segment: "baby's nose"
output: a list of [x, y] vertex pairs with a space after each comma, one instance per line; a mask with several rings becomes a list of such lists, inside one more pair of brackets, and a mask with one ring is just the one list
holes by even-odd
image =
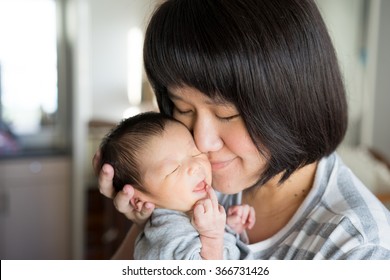
[[194, 175], [199, 173], [201, 170], [201, 166], [198, 164], [193, 164], [189, 167], [188, 172], [189, 175]]

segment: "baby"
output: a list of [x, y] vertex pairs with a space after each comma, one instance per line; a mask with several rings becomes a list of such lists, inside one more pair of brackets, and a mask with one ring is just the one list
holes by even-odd
[[240, 259], [240, 255], [244, 254], [246, 250], [237, 236], [254, 225], [255, 219], [254, 209], [246, 205], [237, 205], [229, 208], [227, 217], [223, 207], [219, 205], [215, 191], [210, 187], [212, 179], [211, 167], [206, 154], [201, 153], [197, 148], [190, 132], [183, 124], [170, 117], [154, 112], [146, 112], [124, 120], [103, 139], [101, 145], [101, 166], [105, 163], [109, 163], [114, 167], [115, 175], [113, 181], [114, 187], [118, 191], [126, 184], [131, 184], [135, 190], [135, 194], [130, 202], [135, 208], [139, 202], [150, 202], [155, 204], [156, 208], [148, 221], [143, 226], [145, 230], [136, 238], [134, 259]]

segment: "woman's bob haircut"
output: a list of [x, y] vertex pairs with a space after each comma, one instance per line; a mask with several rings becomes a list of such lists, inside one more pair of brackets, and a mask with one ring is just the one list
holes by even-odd
[[347, 105], [344, 87], [335, 51], [326, 27], [318, 9], [313, 0], [169, 0], [164, 2], [156, 9], [151, 18], [145, 35], [144, 50], [144, 61], [146, 73], [155, 93], [160, 111], [171, 116], [174, 106], [168, 95], [168, 88], [186, 86], [195, 88], [211, 98], [218, 98], [234, 104], [240, 114], [253, 141], [268, 162], [256, 185], [260, 186], [279, 173], [283, 174], [280, 181], [284, 181], [295, 171], [302, 166], [312, 163], [333, 152], [343, 139], [347, 126]]

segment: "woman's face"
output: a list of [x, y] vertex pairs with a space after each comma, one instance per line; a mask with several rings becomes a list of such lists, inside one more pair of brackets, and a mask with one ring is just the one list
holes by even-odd
[[196, 89], [184, 86], [186, 87], [179, 87], [169, 88], [169, 92], [170, 98], [174, 104], [173, 117], [182, 122], [193, 134], [196, 145], [201, 152], [206, 153], [211, 163], [212, 171], [212, 186], [217, 190], [226, 194], [232, 194], [237, 193], [256, 183], [265, 165], [265, 161], [251, 139], [244, 123], [234, 104], [214, 100], [208, 97]]

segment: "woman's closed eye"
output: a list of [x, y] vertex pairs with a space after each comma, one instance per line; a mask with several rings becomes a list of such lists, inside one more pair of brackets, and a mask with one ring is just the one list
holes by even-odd
[[217, 118], [223, 121], [230, 121], [236, 118], [240, 117], [240, 114], [233, 114], [235, 115], [225, 116], [217, 116]]
[[182, 115], [191, 114], [193, 111], [189, 109], [188, 110], [184, 109], [179, 109], [179, 108], [175, 106], [175, 110], [180, 114]]

